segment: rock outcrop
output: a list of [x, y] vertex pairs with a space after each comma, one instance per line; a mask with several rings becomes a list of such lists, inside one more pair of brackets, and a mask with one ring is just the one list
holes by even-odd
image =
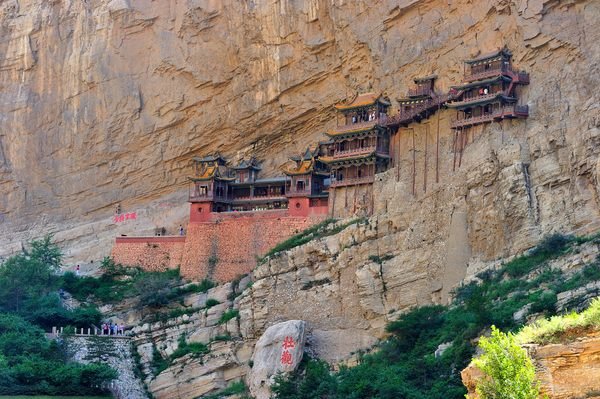
[[[530, 345], [526, 348], [536, 367], [536, 377], [541, 383], [541, 395], [548, 395], [548, 399], [560, 399], [583, 398], [595, 399], [600, 398], [600, 347], [600, 335], [597, 333], [583, 334], [577, 341], [544, 345]], [[469, 392], [468, 397], [472, 399], [476, 399], [475, 388], [476, 384], [483, 376], [475, 366], [471, 365], [461, 372], [463, 381]]]
[[270, 387], [274, 381], [274, 377], [280, 373], [284, 373], [294, 371], [298, 366], [303, 357], [306, 337], [305, 322], [300, 320], [289, 320], [271, 326], [265, 331], [257, 342], [254, 351], [252, 359], [253, 364], [248, 379], [250, 392], [255, 399], [269, 399], [271, 395]]
[[147, 399], [148, 396], [142, 383], [135, 373], [136, 367], [133, 359], [131, 340], [126, 337], [116, 337], [118, 338], [95, 336], [85, 337], [69, 336], [65, 336], [61, 343], [66, 346], [66, 351], [71, 359], [80, 363], [86, 364], [99, 361], [108, 365], [117, 371], [117, 378], [109, 384], [109, 389], [116, 399]]

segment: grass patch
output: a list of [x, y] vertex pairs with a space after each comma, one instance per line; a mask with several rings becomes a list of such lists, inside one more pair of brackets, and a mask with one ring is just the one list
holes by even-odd
[[247, 393], [247, 389], [243, 381], [237, 381], [232, 383], [227, 387], [217, 393], [203, 396], [203, 398], [208, 399], [220, 399], [229, 396], [233, 395], [237, 395]]
[[310, 281], [304, 284], [301, 288], [301, 290], [308, 290], [314, 287], [323, 285], [331, 283], [331, 281], [329, 278], [326, 278], [322, 279]]
[[205, 306], [207, 309], [217, 305], [221, 303], [217, 300], [213, 298], [210, 298], [206, 300]]
[[308, 228], [301, 232], [278, 244], [266, 253], [263, 257], [258, 259], [259, 264], [264, 262], [269, 257], [278, 253], [297, 247], [315, 239], [322, 238], [339, 233], [346, 228], [351, 225], [359, 223], [365, 219], [360, 218], [354, 219], [346, 223], [335, 225], [337, 220], [330, 218]]
[[224, 312], [221, 316], [218, 323], [220, 324], [224, 324], [233, 319], [238, 317], [239, 315], [239, 310], [235, 309], [229, 309]]
[[533, 343], [544, 344], [564, 340], [568, 340], [571, 336], [578, 336], [582, 331], [595, 330], [600, 330], [600, 298], [595, 298], [587, 309], [580, 313], [573, 312], [568, 314], [555, 316], [548, 319], [542, 319], [535, 322], [531, 325], [525, 326], [516, 336], [517, 341], [522, 344], [527, 343]]
[[206, 344], [198, 342], [189, 343], [185, 342], [185, 338], [181, 339], [178, 347], [176, 351], [171, 355], [170, 359], [171, 361], [189, 354], [192, 354], [192, 357], [199, 357], [205, 354], [209, 353], [210, 350]]

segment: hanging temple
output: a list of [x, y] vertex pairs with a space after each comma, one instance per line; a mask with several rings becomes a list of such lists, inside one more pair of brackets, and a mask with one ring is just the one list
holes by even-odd
[[[443, 108], [456, 109], [456, 114], [449, 124], [453, 131], [452, 150], [454, 156], [453, 169], [460, 167], [469, 132], [473, 126], [509, 119], [529, 117], [528, 106], [519, 104], [521, 86], [529, 84], [529, 75], [512, 67], [510, 50], [504, 49], [465, 61], [463, 83], [451, 87], [447, 94], [435, 91], [436, 74], [415, 79], [405, 98], [399, 99], [399, 112], [389, 116], [390, 99], [374, 93], [360, 94], [347, 103], [334, 105], [338, 115], [336, 127], [326, 132], [327, 138], [298, 156], [291, 157], [281, 176], [260, 178], [261, 166], [254, 158], [232, 165], [219, 154], [192, 158], [194, 167], [189, 190], [190, 214], [186, 237], [118, 237], [112, 253], [114, 259], [124, 264], [137, 264], [151, 270], [179, 266], [184, 276], [195, 278], [212, 278], [219, 281], [226, 281], [253, 270], [255, 257], [265, 253], [278, 242], [311, 225], [328, 217], [349, 216], [358, 214], [369, 215], [372, 211], [373, 185], [376, 175], [389, 169], [396, 163], [394, 148], [399, 130], [426, 119]], [[335, 195], [351, 187], [355, 198], [351, 207], [347, 202], [336, 209]], [[226, 253], [228, 258], [221, 261], [220, 265], [208, 267], [209, 259], [217, 259]], [[148, 255], [148, 248], [157, 248], [162, 261]], [[233, 236], [236, 246], [228, 247], [227, 242]], [[413, 177], [413, 195], [416, 189]]]

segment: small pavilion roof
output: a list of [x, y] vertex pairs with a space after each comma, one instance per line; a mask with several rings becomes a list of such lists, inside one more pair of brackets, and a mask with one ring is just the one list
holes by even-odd
[[372, 105], [378, 102], [385, 105], [391, 105], [389, 101], [381, 96], [382, 95], [375, 93], [371, 92], [357, 95], [350, 103], [342, 104], [336, 104], [334, 107], [338, 110], [348, 110], [356, 108], [361, 107]]
[[226, 163], [226, 159], [221, 156], [220, 154], [216, 153], [217, 154], [208, 155], [203, 157], [195, 156], [191, 159], [195, 162], [214, 162], [220, 160]]
[[233, 169], [238, 170], [252, 169], [257, 170], [261, 170], [261, 167], [259, 167], [254, 159], [249, 160], [251, 161], [242, 160], [238, 165], [233, 167]]
[[494, 77], [487, 79], [475, 81], [463, 84], [462, 85], [452, 86], [451, 87], [457, 90], [463, 90], [488, 84], [493, 83], [499, 82], [501, 80], [509, 81], [512, 79], [511, 78], [503, 75], [499, 75]]
[[414, 78], [413, 80], [416, 84], [423, 83], [436, 79], [438, 78], [437, 74], [432, 74], [427, 76]]
[[490, 61], [495, 61], [497, 57], [497, 59], [502, 59], [503, 57], [510, 58], [513, 54], [506, 48], [505, 48], [489, 53], [483, 54], [475, 58], [469, 60], [465, 60], [465, 63], [472, 64], [483, 63], [483, 61], [489, 62]]

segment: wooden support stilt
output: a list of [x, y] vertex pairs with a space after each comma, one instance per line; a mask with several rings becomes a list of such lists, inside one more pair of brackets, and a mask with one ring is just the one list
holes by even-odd
[[399, 182], [400, 176], [400, 167], [401, 147], [401, 129], [402, 128], [398, 127], [397, 134], [397, 152], [396, 173], [396, 182]]
[[453, 171], [457, 170], [456, 169], [457, 148], [458, 142], [458, 130], [460, 129], [455, 129], [453, 143]]
[[414, 128], [411, 128], [412, 132], [412, 142], [413, 162], [413, 166], [412, 173], [413, 171], [412, 182], [412, 191], [413, 197], [416, 193], [416, 152], [415, 137]]
[[437, 123], [436, 142], [436, 183], [439, 183], [439, 142], [440, 122], [440, 111], [441, 103], [438, 103]]
[[423, 188], [423, 192], [426, 193], [427, 189], [427, 181], [428, 155], [428, 146], [429, 128], [429, 124], [428, 122], [425, 126], [426, 130], [425, 135], [425, 142], [424, 163], [424, 175]]

